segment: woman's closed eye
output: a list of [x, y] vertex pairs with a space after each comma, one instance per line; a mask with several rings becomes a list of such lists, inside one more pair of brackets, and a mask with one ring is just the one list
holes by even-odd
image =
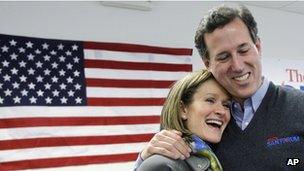
[[215, 103], [216, 101], [216, 99], [214, 98], [206, 98], [206, 100], [205, 101], [211, 104]]

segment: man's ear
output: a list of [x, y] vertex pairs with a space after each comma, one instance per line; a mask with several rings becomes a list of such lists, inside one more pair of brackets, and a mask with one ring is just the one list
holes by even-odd
[[209, 69], [210, 64], [210, 60], [208, 59], [206, 58], [208, 57], [204, 57], [203, 61], [207, 69]]
[[255, 45], [257, 49], [260, 56], [261, 56], [261, 51], [262, 51], [261, 47], [261, 43], [260, 38], [258, 38], [255, 43]]

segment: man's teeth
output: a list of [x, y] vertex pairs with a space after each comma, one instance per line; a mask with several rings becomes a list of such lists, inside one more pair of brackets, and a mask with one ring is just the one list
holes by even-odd
[[249, 75], [249, 73], [248, 73], [244, 75], [239, 77], [235, 77], [233, 78], [239, 81], [243, 81], [247, 79], [248, 79]]

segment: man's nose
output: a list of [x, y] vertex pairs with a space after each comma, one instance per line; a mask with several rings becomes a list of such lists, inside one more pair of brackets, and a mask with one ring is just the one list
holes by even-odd
[[231, 63], [231, 67], [234, 72], [242, 72], [244, 68], [244, 64], [242, 59], [241, 58], [238, 54], [234, 54], [232, 57]]

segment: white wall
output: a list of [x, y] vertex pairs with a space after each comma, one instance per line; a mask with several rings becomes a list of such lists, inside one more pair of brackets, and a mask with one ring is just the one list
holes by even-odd
[[[216, 4], [220, 4], [220, 2], [165, 2], [152, 2], [152, 11], [139, 11], [102, 6], [100, 2], [0, 2], [0, 20], [1, 22], [0, 33], [6, 34], [32, 36], [48, 38], [79, 40], [119, 42], [138, 43], [142, 44], [175, 47], [181, 47], [194, 48], [193, 39], [195, 30], [203, 14], [206, 14], [209, 9]], [[248, 6], [255, 16], [258, 23], [259, 32], [263, 45], [263, 56], [266, 57], [304, 59], [304, 53], [302, 44], [304, 41], [303, 31], [304, 25], [304, 15], [257, 7], [252, 6]], [[202, 67], [202, 63], [195, 49], [194, 51], [194, 69], [196, 70]]]
[[[5, 34], [31, 36], [45, 38], [50, 38], [107, 42], [119, 42], [176, 47], [194, 48], [193, 39], [195, 30], [203, 14], [206, 14], [211, 7], [221, 2], [152, 2], [152, 11], [147, 12], [101, 6], [100, 2], [0, 2], [0, 33]], [[304, 26], [304, 15], [263, 8], [248, 6], [253, 13], [258, 23], [260, 37], [261, 37], [264, 57], [298, 59], [304, 59], [304, 52], [303, 48], [304, 36], [302, 35]], [[195, 71], [202, 67], [202, 63], [195, 49], [193, 62]], [[116, 166], [111, 169], [109, 165], [106, 166], [107, 170], [132, 170], [133, 164]]]

